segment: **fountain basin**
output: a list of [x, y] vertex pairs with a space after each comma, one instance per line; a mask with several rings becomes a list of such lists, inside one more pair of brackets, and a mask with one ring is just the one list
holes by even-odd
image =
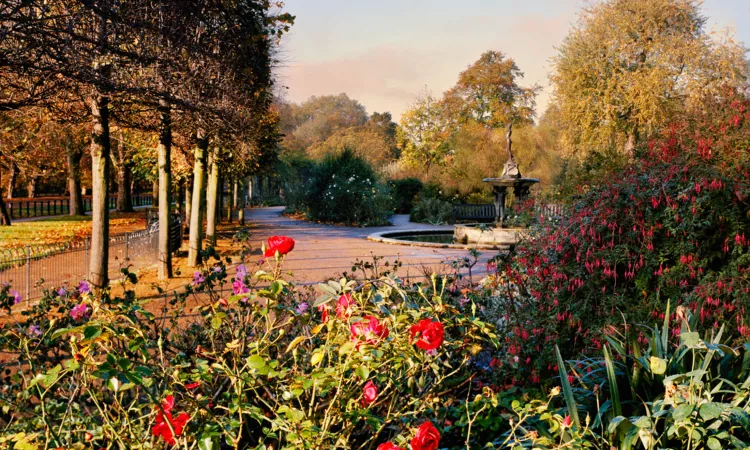
[[367, 239], [371, 241], [397, 245], [403, 245], [436, 248], [474, 249], [497, 250], [503, 250], [508, 248], [509, 246], [495, 244], [488, 242], [484, 243], [456, 240], [455, 235], [455, 231], [447, 230], [421, 229], [408, 229], [397, 231], [388, 231], [370, 234]]
[[493, 245], [499, 248], [508, 248], [514, 245], [526, 236], [527, 228], [509, 228], [489, 227], [485, 224], [473, 223], [475, 224], [468, 224], [454, 225], [454, 238], [457, 242], [468, 243], [475, 243], [485, 245]]

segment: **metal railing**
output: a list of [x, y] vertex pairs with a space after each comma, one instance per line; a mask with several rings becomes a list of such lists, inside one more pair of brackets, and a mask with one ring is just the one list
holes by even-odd
[[[4, 199], [11, 219], [28, 218], [35, 217], [65, 215], [69, 214], [70, 210], [70, 199], [67, 197], [42, 197], [38, 198]], [[153, 199], [152, 194], [140, 194], [131, 196], [132, 204], [135, 207], [152, 205]], [[91, 196], [84, 196], [83, 201], [84, 213], [92, 210], [91, 202], [92, 200]], [[117, 196], [109, 196], [108, 201], [110, 210], [117, 207]]]
[[[41, 298], [45, 289], [56, 288], [66, 283], [75, 284], [87, 277], [89, 261], [90, 243], [88, 238], [84, 240], [60, 244], [49, 244], [10, 249], [0, 250], [0, 284], [6, 282], [11, 284], [15, 290], [22, 294], [25, 301]], [[121, 269], [127, 267], [131, 270], [138, 270], [154, 265], [158, 259], [158, 223], [146, 229], [110, 237], [108, 264], [109, 266], [108, 277], [113, 280], [121, 277]], [[174, 251], [178, 250], [182, 239], [181, 221], [176, 220], [170, 232]]]
[[[494, 220], [495, 214], [495, 204], [455, 204], [453, 207], [453, 224], [460, 220], [486, 221], [490, 221]], [[542, 216], [548, 218], [561, 218], [567, 215], [569, 211], [569, 206], [564, 204], [554, 203], [535, 203], [533, 213], [536, 216]]]

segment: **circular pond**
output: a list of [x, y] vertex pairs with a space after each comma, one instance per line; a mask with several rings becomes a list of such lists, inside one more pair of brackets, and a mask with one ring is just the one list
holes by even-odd
[[407, 245], [438, 248], [453, 248], [468, 249], [472, 248], [481, 249], [503, 249], [507, 246], [491, 244], [460, 242], [455, 239], [453, 230], [410, 229], [411, 230], [389, 231], [374, 233], [368, 236], [367, 239], [372, 241], [400, 245]]

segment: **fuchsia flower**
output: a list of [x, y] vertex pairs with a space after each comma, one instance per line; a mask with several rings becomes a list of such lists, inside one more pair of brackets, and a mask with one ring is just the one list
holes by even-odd
[[194, 272], [193, 280], [191, 284], [194, 286], [201, 284], [205, 282], [205, 278], [202, 273], [203, 272], [197, 271]]
[[72, 308], [70, 312], [70, 316], [75, 320], [85, 319], [89, 317], [89, 309], [85, 303], [80, 303]]
[[382, 324], [375, 316], [365, 316], [362, 321], [353, 323], [350, 328], [352, 334], [351, 339], [356, 342], [356, 346], [357, 350], [363, 342], [368, 345], [375, 345], [389, 336], [389, 329]]
[[19, 304], [22, 300], [22, 298], [20, 294], [16, 291], [15, 290], [11, 290], [10, 293], [14, 300], [14, 304]]

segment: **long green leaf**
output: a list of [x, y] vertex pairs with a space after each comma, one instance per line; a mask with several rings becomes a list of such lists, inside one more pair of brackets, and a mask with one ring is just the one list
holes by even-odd
[[622, 410], [614, 365], [607, 345], [603, 345], [603, 351], [606, 364], [610, 395], [613, 407], [614, 414], [616, 417], [622, 415]]
[[668, 300], [666, 310], [661, 336], [661, 351], [658, 356], [661, 358], [668, 359], [668, 351], [669, 345], [668, 341], [669, 335], [669, 328], [670, 306], [670, 300]]
[[562, 358], [558, 345], [555, 345], [557, 359], [562, 389], [567, 406], [569, 415], [570, 415], [573, 422], [579, 430], [580, 428], [580, 422], [577, 407], [573, 394], [572, 389], [568, 381], [568, 376], [565, 367], [565, 363]]

